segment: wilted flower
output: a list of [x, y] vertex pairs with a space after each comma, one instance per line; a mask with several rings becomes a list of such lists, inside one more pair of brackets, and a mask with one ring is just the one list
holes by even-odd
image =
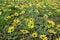
[[49, 32], [50, 33], [52, 34], [50, 35], [55, 34], [57, 33], [55, 31], [50, 29]]

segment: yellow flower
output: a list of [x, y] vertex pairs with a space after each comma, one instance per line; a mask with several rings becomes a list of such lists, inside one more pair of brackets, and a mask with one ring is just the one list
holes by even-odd
[[56, 40], [60, 40], [60, 36], [59, 38], [56, 38]]
[[12, 16], [7, 16], [7, 19], [10, 19], [11, 17]]
[[12, 25], [15, 25], [21, 23], [20, 20], [16, 19], [14, 19]]
[[2, 10], [5, 12], [8, 10], [6, 9]]
[[15, 1], [13, 0], [12, 0], [13, 2]]
[[46, 0], [46, 4], [52, 4], [52, 0], [48, 1], [50, 0]]
[[52, 12], [49, 12], [48, 15], [52, 15]]
[[50, 29], [49, 32], [52, 34], [50, 35], [55, 34], [57, 33], [55, 31]]
[[51, 28], [51, 26], [49, 25], [44, 26], [47, 28]]
[[51, 20], [47, 20], [47, 21], [49, 25], [54, 26], [55, 24], [55, 22]]
[[42, 8], [41, 4], [39, 3], [37, 3], [36, 6], [36, 8]]
[[57, 25], [56, 29], [59, 30], [60, 30], [60, 25]]
[[25, 7], [28, 8], [30, 6], [27, 4], [25, 4]]
[[7, 4], [2, 4], [4, 6]]
[[20, 9], [24, 9], [25, 7], [25, 5], [21, 5], [20, 8]]
[[8, 11], [12, 11], [10, 8]]
[[32, 7], [32, 3], [29, 3], [29, 6]]
[[56, 6], [54, 7], [53, 8], [53, 9], [57, 9], [57, 6]]
[[57, 12], [60, 12], [60, 9], [56, 9]]
[[0, 15], [2, 15], [2, 12], [0, 12]]
[[18, 13], [14, 13], [14, 16], [18, 16], [19, 14]]
[[30, 35], [34, 38], [35, 38], [39, 35], [35, 32]]
[[29, 21], [34, 21], [34, 19], [33, 18], [29, 18]]
[[32, 21], [31, 20], [28, 24], [29, 28], [34, 28], [34, 22]]
[[21, 8], [17, 5], [15, 5], [15, 8]]
[[28, 22], [28, 18], [24, 18], [25, 21]]
[[19, 30], [24, 34], [26, 34], [30, 32], [27, 30]]
[[19, 2], [24, 2], [24, 0], [19, 0]]
[[38, 13], [39, 12], [38, 9], [34, 9], [36, 10], [34, 12]]
[[43, 40], [47, 40], [47, 39], [46, 35], [42, 34], [44, 35], [40, 35], [40, 38]]
[[45, 9], [47, 7], [44, 5], [43, 4], [42, 9]]
[[11, 5], [7, 5], [7, 7], [11, 7]]
[[45, 4], [44, 6], [43, 4], [43, 8], [46, 8]]
[[20, 14], [24, 14], [25, 12], [25, 10], [23, 10], [23, 12], [22, 10]]
[[26, 16], [22, 15], [21, 18], [24, 19], [25, 17]]
[[43, 18], [48, 18], [48, 15], [46, 14], [44, 14]]
[[14, 26], [10, 26], [8, 29], [8, 33], [10, 33], [14, 31]]
[[12, 18], [14, 15], [11, 15]]

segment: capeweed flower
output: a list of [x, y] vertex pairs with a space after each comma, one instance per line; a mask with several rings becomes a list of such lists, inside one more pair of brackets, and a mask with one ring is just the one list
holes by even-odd
[[46, 14], [44, 14], [43, 18], [48, 18], [48, 15]]
[[14, 19], [12, 23], [12, 25], [15, 25], [20, 23], [22, 22], [18, 19]]
[[56, 40], [60, 40], [60, 37], [59, 37], [57, 38], [56, 39]]
[[56, 29], [59, 30], [60, 30], [60, 25], [57, 25]]
[[55, 22], [51, 20], [47, 20], [48, 24], [48, 25], [53, 26], [55, 25]]
[[14, 26], [10, 26], [8, 29], [8, 33], [10, 33], [14, 31]]
[[18, 16], [19, 14], [18, 13], [14, 13], [14, 16]]
[[46, 36], [46, 35], [43, 34], [43, 35], [38, 36], [43, 40], [48, 40]]
[[2, 15], [2, 12], [0, 12], [0, 15]]
[[31, 37], [35, 38], [39, 35], [35, 32], [31, 34]]
[[19, 30], [24, 34], [26, 34], [30, 32], [27, 30]]
[[33, 27], [34, 29], [34, 23], [35, 22], [31, 21], [28, 23], [28, 27], [32, 29]]

